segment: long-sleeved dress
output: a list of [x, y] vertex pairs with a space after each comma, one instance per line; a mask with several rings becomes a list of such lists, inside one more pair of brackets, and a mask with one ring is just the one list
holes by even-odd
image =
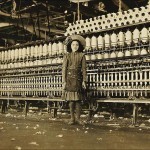
[[86, 83], [86, 62], [85, 55], [83, 53], [79, 52], [71, 52], [73, 53], [69, 53], [64, 56], [62, 70], [62, 76], [63, 82], [66, 82], [66, 87], [62, 98], [69, 101], [73, 101], [82, 100], [83, 96], [82, 89], [82, 82], [85, 81]]

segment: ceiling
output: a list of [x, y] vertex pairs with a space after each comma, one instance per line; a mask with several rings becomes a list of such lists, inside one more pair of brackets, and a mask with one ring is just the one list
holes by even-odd
[[[22, 43], [39, 40], [47, 40], [53, 38], [57, 36], [63, 36], [69, 23], [76, 21], [78, 17], [77, 12], [78, 7], [77, 3], [78, 0], [0, 0], [0, 47], [6, 47], [17, 44]], [[93, 17], [112, 12], [118, 12], [119, 0], [81, 0], [79, 7], [80, 13], [80, 19], [85, 19]], [[145, 6], [148, 2], [148, 0], [122, 0], [122, 10], [127, 10], [131, 8]]]

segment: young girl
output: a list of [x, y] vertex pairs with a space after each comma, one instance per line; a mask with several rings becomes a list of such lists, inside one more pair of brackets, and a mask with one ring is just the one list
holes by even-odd
[[[63, 62], [62, 74], [63, 80], [63, 84], [64, 96], [63, 98], [68, 101], [69, 101], [69, 105], [70, 109], [71, 119], [69, 123], [71, 125], [76, 124], [74, 123], [83, 124], [80, 120], [81, 108], [81, 101], [83, 98], [82, 88], [86, 89], [86, 61], [84, 53], [83, 55], [83, 50], [85, 46], [85, 40], [82, 36], [78, 35], [73, 35], [69, 37], [68, 37], [65, 42], [66, 42], [67, 53], [64, 57]], [[76, 114], [76, 119], [75, 116], [75, 112]]]

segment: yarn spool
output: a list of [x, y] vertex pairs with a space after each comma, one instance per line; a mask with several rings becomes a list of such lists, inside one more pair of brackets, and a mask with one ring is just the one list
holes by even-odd
[[98, 43], [97, 38], [97, 37], [93, 35], [91, 39], [91, 46], [93, 50], [96, 50], [97, 48]]
[[15, 50], [15, 59], [18, 59], [19, 57], [19, 49], [17, 47]]
[[[34, 48], [33, 44], [31, 47], [31, 52], [30, 50], [31, 57], [34, 57], [34, 54], [36, 57], [38, 46], [36, 50], [36, 48]], [[36, 44], [36, 46], [37, 46], [37, 45]]]
[[2, 67], [0, 69], [4, 69], [4, 65], [2, 63], [0, 66]]
[[147, 50], [144, 48], [143, 47], [140, 53], [141, 55], [145, 55], [148, 54]]
[[51, 64], [52, 63], [52, 59], [51, 58], [47, 60], [47, 64]]
[[38, 60], [34, 60], [36, 61], [33, 61], [33, 65], [36, 66], [38, 65]]
[[33, 66], [33, 61], [29, 61], [29, 66]]
[[7, 49], [4, 53], [4, 61], [7, 61], [8, 59], [8, 53]]
[[37, 45], [35, 45], [33, 50], [32, 55], [35, 57], [40, 57], [39, 46]]
[[26, 55], [26, 48], [25, 46], [22, 50], [22, 58], [25, 59]]
[[19, 48], [18, 51], [18, 58], [21, 59], [22, 53], [22, 48]]
[[135, 49], [132, 51], [132, 55], [135, 56], [139, 55], [139, 49]]
[[38, 49], [39, 57], [43, 56], [43, 45], [41, 43], [38, 47]]
[[6, 49], [4, 52], [4, 61], [8, 61], [7, 60], [8, 53]]
[[113, 52], [110, 54], [110, 58], [116, 58], [117, 56], [115, 52]]
[[48, 46], [48, 51], [47, 52], [49, 55], [50, 57], [52, 54], [52, 43], [49, 43]]
[[7, 64], [7, 68], [10, 68], [10, 64], [11, 63]]
[[27, 46], [26, 51], [26, 55], [27, 57], [31, 56], [31, 47], [29, 46]]
[[44, 63], [43, 62], [40, 58], [39, 61], [38, 59], [36, 64], [39, 66], [40, 66]]
[[57, 59], [57, 63], [62, 63], [62, 60], [59, 56]]
[[5, 52], [3, 50], [2, 52], [1, 55], [2, 53], [1, 60], [4, 61], [4, 56]]
[[91, 60], [96, 60], [97, 59], [95, 54], [91, 54]]
[[46, 65], [47, 64], [47, 60], [45, 59], [42, 60], [42, 65]]
[[58, 52], [58, 46], [56, 42], [55, 41], [52, 45], [52, 55], [56, 55]]
[[9, 48], [8, 53], [8, 58], [6, 59], [10, 60], [11, 58], [11, 50]]
[[123, 57], [124, 57], [124, 53], [121, 51], [119, 51], [117, 55], [117, 57], [120, 57], [118, 58]]
[[104, 59], [108, 59], [109, 57], [109, 53], [104, 53], [103, 56]]
[[52, 60], [52, 64], [56, 64], [57, 62], [57, 58], [53, 58]]
[[90, 55], [85, 55], [86, 60], [91, 60]]
[[16, 63], [14, 63], [14, 67], [17, 68], [19, 67], [19, 65], [16, 61]]
[[13, 61], [15, 58], [15, 49], [12, 49], [11, 57]]
[[45, 43], [43, 46], [43, 56], [46, 56], [48, 53], [48, 45]]
[[112, 33], [110, 37], [111, 41], [111, 46], [116, 47], [117, 45], [117, 40], [118, 42], [117, 36], [113, 31], [113, 35]]
[[4, 57], [5, 53], [3, 50], [1, 53], [1, 61], [4, 61]]
[[103, 54], [96, 54], [96, 58], [100, 60], [103, 59]]
[[24, 67], [25, 67], [25, 62], [21, 62], [21, 66]]
[[130, 50], [126, 50], [125, 53], [125, 57], [127, 57], [131, 56], [131, 51]]
[[147, 43], [148, 41], [148, 30], [145, 26], [144, 28], [142, 28], [140, 36], [140, 38], [143, 43]]
[[103, 49], [104, 47], [104, 38], [100, 35], [99, 35], [97, 40], [98, 44], [98, 49]]
[[7, 69], [8, 67], [7, 63], [4, 64], [4, 69]]
[[58, 43], [58, 52], [59, 54], [63, 54], [64, 50], [64, 45], [60, 40]]
[[91, 39], [88, 37], [86, 37], [85, 42], [86, 40], [86, 44], [85, 48], [87, 51], [91, 49]]
[[109, 34], [106, 33], [104, 37], [105, 43], [105, 48], [109, 48], [110, 46], [110, 38]]
[[130, 30], [127, 30], [126, 34], [125, 32], [125, 43], [129, 46], [130, 46], [133, 40], [131, 39], [133, 39], [132, 34]]
[[140, 39], [140, 31], [136, 28], [133, 32], [133, 41], [136, 45], [139, 41]]
[[29, 62], [27, 60], [25, 63], [26, 68], [27, 67], [29, 66]]

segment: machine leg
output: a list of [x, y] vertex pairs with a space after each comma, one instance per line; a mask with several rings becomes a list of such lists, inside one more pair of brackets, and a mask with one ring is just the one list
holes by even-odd
[[25, 115], [26, 117], [29, 110], [29, 102], [27, 101], [25, 101]]
[[51, 112], [50, 111], [49, 101], [47, 101], [47, 113]]
[[55, 107], [51, 109], [53, 119], [54, 118], [58, 117], [57, 116], [57, 102], [54, 102], [54, 106], [52, 107]]
[[58, 117], [57, 116], [57, 108], [54, 108], [53, 117], [54, 118]]
[[3, 100], [2, 103], [1, 113], [5, 114], [4, 113], [6, 112], [7, 108], [7, 100]]
[[133, 117], [132, 124], [133, 126], [137, 126], [137, 122], [138, 114], [138, 104], [133, 104]]

